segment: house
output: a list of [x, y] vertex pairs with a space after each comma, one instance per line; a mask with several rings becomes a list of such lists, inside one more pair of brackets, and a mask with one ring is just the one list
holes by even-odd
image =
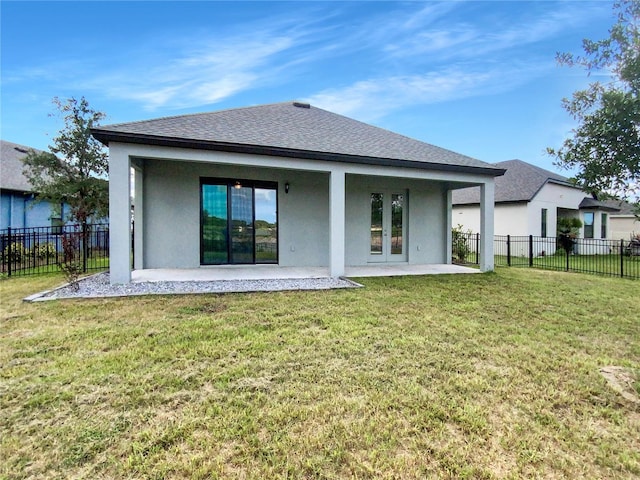
[[134, 269], [195, 269], [240, 264], [268, 264], [301, 267], [323, 267], [332, 278], [344, 275], [347, 268], [375, 263], [406, 264], [446, 264], [451, 262], [451, 191], [475, 185], [480, 189], [481, 233], [481, 270], [493, 270], [493, 201], [494, 177], [504, 172], [498, 167], [300, 102], [281, 103], [104, 126], [92, 129], [93, 136], [109, 147], [111, 264], [111, 283], [131, 282], [130, 168], [134, 169]]
[[38, 202], [35, 198], [35, 193], [27, 178], [23, 174], [23, 165], [22, 160], [32, 148], [6, 141], [0, 139], [0, 231], [9, 228], [22, 228], [56, 226], [62, 225], [64, 217], [67, 213], [68, 205], [54, 205], [45, 201]]
[[[593, 198], [565, 177], [518, 159], [496, 163], [495, 166], [506, 170], [504, 175], [495, 179], [495, 209], [494, 226], [496, 235], [529, 236], [556, 239], [559, 218], [576, 218], [583, 222], [577, 237], [588, 239], [611, 239], [610, 215], [619, 210], [606, 203]], [[462, 225], [465, 230], [479, 231], [479, 211], [480, 193], [477, 188], [468, 188], [454, 191], [452, 199], [453, 205], [453, 225]], [[549, 251], [556, 250], [552, 239], [547, 247], [540, 243], [540, 248]]]
[[640, 235], [640, 220], [635, 216], [634, 209], [634, 205], [625, 201], [613, 200], [606, 200], [605, 203], [610, 207], [618, 209], [619, 211], [611, 213], [609, 217], [610, 225], [610, 237], [613, 239], [621, 239], [628, 240], [633, 236]]

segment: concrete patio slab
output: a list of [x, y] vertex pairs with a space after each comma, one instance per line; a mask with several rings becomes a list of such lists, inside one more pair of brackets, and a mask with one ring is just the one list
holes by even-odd
[[423, 265], [405, 264], [377, 264], [373, 265], [346, 267], [345, 277], [368, 277], [391, 276], [414, 275], [456, 274], [468, 274], [481, 273], [478, 269], [458, 265], [446, 264], [427, 264]]
[[[204, 267], [192, 269], [154, 269], [136, 270], [132, 272], [132, 283], [138, 283], [147, 282], [184, 281], [255, 280], [284, 279], [329, 278], [329, 269], [322, 267], [285, 267], [273, 265], [226, 265], [213, 267]], [[368, 277], [414, 275], [453, 274], [464, 274], [479, 273], [478, 269], [456, 265], [440, 264], [419, 265], [407, 264], [370, 264], [372, 265], [345, 267], [345, 277]]]

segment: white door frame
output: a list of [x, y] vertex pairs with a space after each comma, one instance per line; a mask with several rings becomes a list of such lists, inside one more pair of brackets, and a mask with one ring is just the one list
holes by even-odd
[[[405, 189], [376, 189], [369, 192], [369, 221], [370, 227], [368, 250], [368, 262], [373, 263], [402, 262], [407, 262], [407, 252], [408, 248], [407, 241], [408, 191]], [[401, 247], [401, 253], [394, 253], [393, 244], [393, 204], [392, 200], [393, 196], [402, 196], [401, 229], [400, 235]], [[380, 232], [375, 235], [380, 244], [373, 248], [374, 241], [373, 210], [373, 195], [382, 195], [382, 214], [381, 225], [377, 228]]]

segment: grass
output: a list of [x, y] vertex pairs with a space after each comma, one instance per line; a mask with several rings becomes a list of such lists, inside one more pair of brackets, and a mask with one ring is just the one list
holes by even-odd
[[[569, 255], [569, 271], [578, 272], [587, 272], [613, 276], [621, 276], [621, 259], [620, 255]], [[534, 257], [533, 262], [533, 267], [536, 268], [565, 271], [567, 267], [567, 258], [565, 254], [550, 255]], [[640, 257], [636, 256], [622, 256], [622, 265], [624, 276], [637, 279], [640, 279]], [[521, 256], [511, 256], [511, 265], [514, 267], [529, 267], [529, 258]], [[506, 266], [508, 263], [507, 256], [495, 255], [495, 265]]]
[[496, 274], [362, 279], [365, 289], [310, 292], [147, 297], [24, 304], [20, 298], [60, 283], [60, 276], [7, 279], [0, 281], [0, 459], [0, 478], [314, 478], [637, 478], [640, 474], [640, 406], [613, 390], [599, 373], [601, 366], [622, 366], [637, 376], [640, 371], [640, 298], [636, 281], [523, 269], [499, 269]]

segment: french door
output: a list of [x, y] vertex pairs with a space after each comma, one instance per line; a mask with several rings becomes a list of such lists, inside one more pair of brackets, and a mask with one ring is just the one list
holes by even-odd
[[200, 237], [201, 265], [232, 264], [278, 263], [277, 189], [277, 184], [270, 182], [260, 182], [241, 180], [217, 179], [201, 179], [201, 222]]
[[370, 223], [369, 262], [403, 262], [407, 260], [406, 249], [406, 201], [407, 197], [406, 192], [385, 191], [381, 190], [370, 194]]

